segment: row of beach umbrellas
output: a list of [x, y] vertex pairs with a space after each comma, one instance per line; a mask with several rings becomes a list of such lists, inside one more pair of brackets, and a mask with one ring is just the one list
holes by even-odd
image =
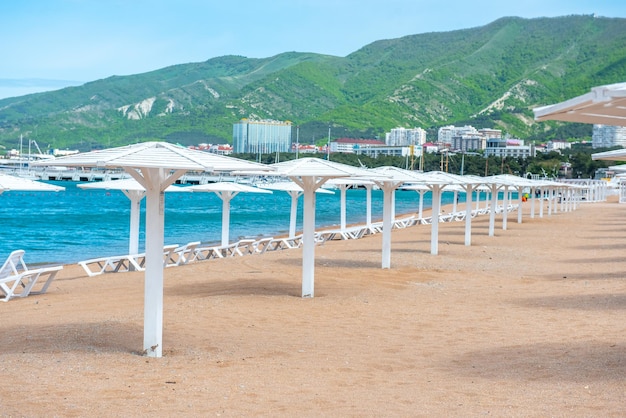
[[[315, 158], [306, 158], [274, 164], [269, 166], [184, 148], [161, 142], [150, 142], [61, 158], [47, 164], [60, 164], [66, 166], [122, 167], [134, 178], [107, 182], [81, 184], [80, 188], [114, 188], [122, 191], [131, 201], [129, 252], [138, 253], [139, 215], [140, 201], [146, 196], [146, 253], [144, 327], [144, 348], [151, 348], [155, 357], [161, 356], [162, 326], [163, 270], [162, 259], [164, 220], [163, 215], [164, 193], [176, 191], [215, 192], [223, 200], [222, 245], [228, 245], [229, 204], [237, 193], [271, 193], [271, 189], [288, 191], [292, 197], [292, 215], [290, 223], [290, 236], [295, 233], [295, 209], [299, 196], [304, 196], [302, 243], [302, 297], [314, 297], [315, 223], [315, 193], [328, 192], [323, 186], [334, 186], [341, 191], [341, 226], [345, 229], [345, 188], [359, 184], [368, 189], [368, 222], [371, 222], [371, 188], [375, 186], [383, 190], [382, 268], [391, 268], [391, 232], [394, 215], [393, 195], [398, 188], [408, 185], [425, 187], [433, 193], [433, 214], [439, 214], [441, 193], [447, 186], [461, 188], [468, 195], [467, 210], [471, 211], [471, 194], [478, 187], [490, 186], [493, 200], [503, 187], [530, 187], [533, 182], [515, 177], [486, 179], [478, 177], [460, 176], [439, 172], [419, 173], [394, 167], [382, 167], [374, 169], [364, 169]], [[172, 184], [187, 170], [199, 171], [201, 165], [204, 169], [237, 174], [250, 176], [279, 177], [290, 181], [269, 182], [260, 188], [233, 182], [225, 182], [180, 188]], [[431, 230], [431, 254], [438, 254], [438, 217], [434, 215]], [[467, 214], [466, 221], [466, 246], [471, 242], [471, 215]], [[549, 184], [543, 183], [541, 187], [566, 187], [561, 183]], [[492, 236], [495, 213], [491, 214], [490, 231]], [[45, 187], [57, 187], [41, 183]]]
[[[146, 256], [144, 296], [144, 349], [147, 356], [162, 357], [163, 307], [163, 274], [162, 251], [164, 244], [164, 192], [188, 171], [198, 171], [247, 175], [279, 176], [290, 180], [299, 186], [304, 199], [303, 206], [302, 297], [314, 297], [315, 205], [315, 193], [326, 184], [337, 179], [353, 179], [370, 181], [384, 191], [383, 219], [382, 268], [389, 268], [393, 211], [393, 195], [398, 188], [408, 184], [425, 184], [433, 194], [433, 215], [439, 214], [440, 194], [444, 188], [453, 185], [463, 188], [467, 192], [466, 244], [469, 245], [471, 222], [471, 193], [474, 188], [487, 186], [492, 188], [492, 203], [494, 208], [498, 189], [523, 186], [509, 183], [509, 179], [502, 179], [486, 184], [484, 180], [451, 177], [448, 173], [432, 173], [429, 178], [419, 178], [422, 174], [389, 167], [368, 170], [313, 158], [306, 158], [274, 164], [270, 166], [189, 149], [162, 142], [148, 142], [126, 146], [64, 157], [33, 165], [51, 165], [93, 167], [112, 169], [122, 168], [142, 187], [146, 200]], [[626, 109], [623, 105], [626, 89], [626, 83], [597, 88], [586, 96], [556, 105], [535, 110], [536, 118], [578, 121], [588, 123], [609, 123], [622, 124], [626, 114]], [[431, 242], [431, 253], [437, 253], [438, 216], [433, 216]], [[495, 211], [491, 211], [490, 230], [491, 235]], [[0, 185], [0, 191], [17, 189]], [[222, 196], [224, 201], [228, 198], [225, 192]], [[538, 187], [552, 187], [544, 184]]]

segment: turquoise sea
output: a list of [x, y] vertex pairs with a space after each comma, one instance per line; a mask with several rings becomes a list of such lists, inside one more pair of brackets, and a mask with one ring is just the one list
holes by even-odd
[[[64, 192], [29, 192], [11, 191], [0, 194], [0, 218], [2, 222], [0, 237], [0, 260], [4, 260], [12, 250], [21, 249], [26, 251], [25, 260], [29, 263], [43, 264], [54, 263], [70, 264], [87, 259], [128, 253], [130, 201], [122, 192], [111, 190], [80, 190], [75, 182], [54, 182], [49, 183], [66, 187]], [[221, 236], [222, 202], [214, 193], [182, 193], [172, 192], [165, 194], [165, 244], [185, 244], [192, 241], [219, 243]], [[288, 234], [291, 197], [285, 192], [275, 190], [272, 194], [239, 194], [231, 200], [230, 231], [230, 242], [240, 239]], [[340, 225], [340, 194], [337, 189], [334, 194], [316, 194], [316, 229]], [[348, 189], [346, 223], [366, 223], [366, 191], [362, 189]], [[396, 214], [415, 213], [419, 206], [419, 194], [414, 191], [396, 191]], [[372, 193], [372, 221], [382, 218], [382, 192], [375, 189]], [[142, 202], [142, 211], [140, 237], [140, 252], [144, 249], [145, 198]], [[297, 230], [302, 229], [302, 197], [299, 201]], [[453, 193], [443, 193], [443, 203], [452, 203]], [[431, 206], [430, 192], [424, 195], [424, 209]], [[460, 201], [465, 201], [464, 194], [459, 194]]]

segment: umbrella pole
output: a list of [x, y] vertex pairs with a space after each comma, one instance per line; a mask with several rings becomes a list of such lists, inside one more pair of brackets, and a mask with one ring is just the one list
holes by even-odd
[[372, 207], [371, 203], [372, 199], [372, 194], [371, 196], [373, 186], [369, 184], [365, 185], [366, 191], [366, 224], [368, 228], [371, 228], [372, 216]]
[[144, 354], [150, 357], [162, 357], [163, 312], [163, 275], [164, 217], [164, 194], [161, 190], [157, 180], [153, 178], [154, 184], [146, 193], [146, 241], [144, 299]]
[[340, 190], [340, 227], [342, 231], [345, 231], [346, 227], [346, 191], [348, 187], [349, 186], [345, 184], [341, 184], [337, 186]]
[[303, 177], [301, 186], [303, 189], [304, 198], [303, 205], [303, 236], [302, 241], [303, 245], [302, 258], [302, 297], [314, 297], [314, 275], [315, 253], [315, 244], [314, 240], [315, 228], [315, 191], [317, 187], [315, 178], [311, 177]]
[[489, 236], [494, 236], [495, 230], [495, 220], [497, 208], [498, 196], [498, 187], [495, 183], [491, 187], [491, 200], [490, 215], [489, 232]]
[[165, 174], [163, 168], [143, 168], [140, 173], [132, 169], [125, 169], [146, 189], [146, 240], [144, 286], [144, 335], [143, 354], [149, 357], [162, 357], [163, 313], [164, 256], [163, 252], [164, 242], [164, 190], [183, 174], [185, 170], [179, 170], [169, 176]]
[[466, 203], [465, 226], [465, 246], [471, 246], [471, 232], [472, 210], [473, 185], [469, 185], [465, 186], [466, 198]]
[[438, 234], [440, 214], [441, 198], [441, 189], [444, 187], [435, 183], [432, 187], [432, 207], [431, 240], [431, 255], [438, 255]]
[[230, 202], [237, 193], [222, 192], [217, 194], [222, 200], [222, 226], [221, 243], [222, 247], [228, 246], [229, 242], [230, 213]]
[[124, 191], [124, 192], [131, 202], [130, 219], [129, 232], [130, 230], [129, 243], [129, 254], [139, 254], [139, 241], [140, 219], [140, 211], [141, 201], [145, 194], [144, 192], [130, 191]]
[[393, 192], [395, 189], [395, 185], [390, 185], [385, 182], [379, 185], [383, 190], [383, 226], [382, 241], [383, 239], [382, 248], [382, 268], [386, 269], [390, 268], [391, 254], [391, 240], [393, 201]]
[[298, 200], [301, 194], [300, 192], [294, 191], [290, 191], [289, 194], [291, 198], [290, 218], [289, 239], [295, 237], [297, 217], [297, 210]]
[[508, 206], [509, 202], [508, 197], [509, 193], [508, 186], [504, 185], [503, 193], [502, 218], [502, 228], [503, 230], [507, 230], [508, 218]]

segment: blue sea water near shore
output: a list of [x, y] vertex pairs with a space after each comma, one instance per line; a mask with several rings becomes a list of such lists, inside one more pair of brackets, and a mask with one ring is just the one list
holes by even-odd
[[[69, 264], [92, 258], [128, 253], [130, 201], [122, 192], [113, 190], [84, 190], [77, 187], [78, 182], [49, 182], [67, 188], [61, 192], [30, 192], [10, 191], [0, 194], [0, 218], [2, 222], [0, 237], [0, 259], [4, 260], [12, 250], [21, 249], [26, 251], [25, 260], [30, 264]], [[165, 244], [184, 244], [194, 241], [217, 243], [221, 240], [222, 202], [213, 192], [178, 193], [165, 193]], [[288, 234], [291, 199], [287, 193], [275, 190], [272, 194], [240, 194], [231, 199], [230, 240], [284, 235]], [[337, 189], [334, 194], [316, 194], [316, 230], [340, 225], [340, 194]], [[348, 224], [366, 223], [366, 191], [362, 189], [348, 189], [346, 220]], [[419, 194], [414, 191], [396, 191], [396, 214], [415, 213], [419, 206]], [[372, 221], [382, 218], [382, 190], [372, 190]], [[145, 198], [143, 199], [141, 212], [140, 251], [144, 249]], [[302, 228], [302, 198], [299, 198], [297, 230]], [[453, 193], [443, 193], [443, 204], [452, 203]], [[430, 193], [424, 193], [424, 208], [431, 207]], [[459, 194], [460, 200], [465, 201], [464, 194]]]

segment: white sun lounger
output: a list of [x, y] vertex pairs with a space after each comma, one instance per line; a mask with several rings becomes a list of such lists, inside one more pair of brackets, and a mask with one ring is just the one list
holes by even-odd
[[196, 241], [174, 248], [170, 253], [164, 253], [164, 256], [168, 257], [165, 262], [165, 267], [170, 267], [183, 265], [189, 263], [193, 258], [196, 249], [201, 243], [200, 241]]
[[362, 238], [369, 229], [368, 227], [363, 225], [364, 226], [354, 226], [343, 229], [324, 230], [317, 233], [316, 235], [317, 241], [322, 243], [330, 240], [339, 239], [345, 240], [352, 239], [357, 239]]
[[371, 224], [367, 231], [369, 234], [373, 234], [382, 233], [383, 229], [383, 222], [377, 222]]
[[274, 237], [265, 237], [267, 238], [262, 238], [253, 242], [249, 247], [251, 249], [250, 253], [253, 254], [262, 254], [266, 252], [267, 251], [272, 240], [274, 240]]
[[[96, 258], [82, 261], [78, 263], [85, 271], [87, 275], [91, 277], [106, 273], [113, 273], [135, 271], [144, 271], [145, 259], [145, 253], [133, 254]], [[173, 245], [168, 245], [164, 247], [164, 267], [172, 258], [172, 252], [179, 247], [177, 243]]]
[[404, 218], [400, 219], [396, 219], [393, 224], [393, 227], [397, 229], [402, 229], [415, 225], [416, 221], [416, 220], [415, 216], [411, 216]]
[[199, 247], [194, 250], [191, 261], [201, 261], [219, 258], [224, 258], [236, 256], [242, 256], [250, 253], [250, 246], [256, 241], [253, 239], [242, 239], [242, 240], [222, 246], [213, 246]]
[[432, 216], [427, 216], [429, 217], [424, 217], [419, 219], [419, 223], [423, 225], [427, 225], [432, 224]]
[[[0, 271], [0, 294], [5, 295], [0, 300], [5, 302], [14, 297], [25, 297], [31, 294], [41, 294], [45, 293], [58, 272], [63, 269], [63, 266], [43, 267], [44, 268], [30, 269], [26, 264], [23, 258], [25, 250], [16, 250], [11, 253], [4, 263]], [[43, 280], [43, 285], [40, 286], [40, 280]]]
[[274, 238], [267, 243], [265, 251], [272, 251], [286, 249], [294, 249], [302, 247], [302, 234], [296, 236], [292, 237]]

